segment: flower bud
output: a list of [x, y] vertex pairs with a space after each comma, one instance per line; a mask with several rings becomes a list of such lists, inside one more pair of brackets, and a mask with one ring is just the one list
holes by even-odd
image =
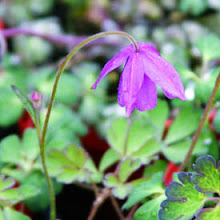
[[41, 95], [36, 91], [34, 91], [32, 95], [32, 103], [35, 109], [40, 109], [41, 105]]

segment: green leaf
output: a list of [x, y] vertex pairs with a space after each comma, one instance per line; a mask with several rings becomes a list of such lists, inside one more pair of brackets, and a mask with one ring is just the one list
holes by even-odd
[[159, 212], [159, 220], [175, 220], [179, 219], [184, 220], [188, 220], [192, 218], [195, 214], [203, 205], [205, 201], [205, 195], [199, 192], [194, 189], [194, 185], [191, 180], [191, 174], [188, 174], [184, 172], [182, 172], [178, 174], [178, 177], [181, 183], [175, 182], [171, 182], [170, 186], [166, 189], [166, 193], [167, 199], [161, 203], [161, 209]]
[[2, 191], [6, 190], [10, 188], [15, 184], [15, 180], [11, 178], [5, 178], [2, 176], [0, 176], [0, 191]]
[[[60, 105], [54, 107], [52, 113], [51, 112], [50, 122], [47, 134], [46, 141], [46, 149], [48, 150], [56, 147], [58, 149], [63, 150], [66, 146], [67, 144], [72, 143], [76, 143], [80, 144], [80, 142], [78, 136], [81, 136], [86, 134], [87, 130], [86, 126], [83, 123], [81, 118], [69, 108], [65, 106]], [[44, 119], [46, 115], [42, 115], [41, 118]]]
[[19, 165], [26, 173], [29, 173], [35, 166], [37, 162], [37, 160], [39, 156], [39, 145], [36, 130], [34, 129], [28, 128], [30, 129], [26, 129], [22, 140], [20, 140], [17, 136], [13, 135], [7, 136], [9, 137], [4, 138], [0, 144], [0, 161], [4, 162], [5, 163], [10, 163], [15, 165]]
[[193, 81], [198, 82], [200, 79], [194, 72], [183, 65], [179, 63], [175, 65], [175, 67], [180, 75], [181, 77], [181, 81], [182, 79], [183, 83], [185, 83], [190, 80], [195, 80]]
[[15, 163], [19, 163], [21, 155], [20, 146], [20, 141], [17, 135], [11, 135], [3, 139], [0, 143], [0, 161], [6, 163], [10, 162]]
[[193, 167], [196, 172], [193, 176], [192, 179], [195, 184], [197, 191], [205, 193], [216, 193], [220, 194], [220, 166], [218, 166], [217, 168], [215, 159], [211, 156], [204, 156], [197, 159], [196, 162]]
[[[58, 86], [56, 94], [56, 99], [57, 101], [67, 105], [71, 105], [75, 103], [79, 100], [81, 92], [82, 92], [81, 88], [81, 84], [74, 74], [64, 72], [61, 77]], [[32, 74], [30, 80], [31, 85], [32, 83], [32, 87], [34, 87], [39, 91], [41, 91], [44, 95], [50, 97], [55, 78], [56, 77], [54, 73], [56, 70], [52, 68], [42, 68], [41, 70], [36, 73], [38, 74]]]
[[199, 49], [202, 55], [205, 62], [207, 62], [211, 60], [216, 59], [220, 57], [220, 51], [215, 48], [220, 48], [220, 39], [217, 35], [211, 34], [202, 38], [196, 42], [196, 45]]
[[160, 173], [156, 174], [151, 178], [151, 179], [144, 182], [140, 183], [133, 187], [133, 188], [126, 202], [123, 206], [122, 208], [124, 209], [128, 209], [137, 203], [141, 201], [145, 198], [155, 193], [164, 193], [164, 189], [162, 183], [162, 174]]
[[155, 174], [159, 172], [160, 172], [164, 173], [167, 167], [167, 162], [163, 160], [158, 160], [156, 161], [152, 164], [150, 166], [146, 166], [144, 172], [144, 176], [150, 176]]
[[[220, 70], [219, 66], [218, 68], [216, 68], [212, 71], [205, 74], [205, 75], [200, 81], [196, 83], [195, 92], [196, 99], [198, 99], [203, 103], [207, 103], [215, 84], [217, 78]], [[219, 100], [220, 98], [220, 93], [218, 92], [216, 96], [216, 100]]]
[[49, 151], [47, 155], [47, 161], [49, 173], [52, 176], [56, 177], [58, 181], [65, 183], [71, 183], [75, 181], [90, 181], [90, 178], [95, 178], [91, 180], [100, 182], [100, 175], [101, 175], [96, 168], [93, 162], [88, 156], [87, 154], [82, 147], [78, 147], [75, 145], [69, 145], [62, 151], [55, 149]]
[[160, 207], [160, 203], [166, 198], [164, 197], [166, 196], [162, 195], [160, 196], [148, 201], [141, 206], [135, 213], [134, 216], [134, 220], [158, 220], [158, 214]]
[[22, 103], [25, 109], [27, 110], [31, 117], [34, 122], [35, 123], [36, 123], [36, 119], [35, 110], [32, 103], [25, 94], [16, 87], [16, 86], [13, 85], [11, 86], [14, 92], [20, 100]]
[[[31, 219], [27, 216], [26, 216], [20, 212], [14, 210], [10, 208], [6, 207], [7, 208], [4, 208], [3, 213], [0, 208], [0, 220], [29, 220]], [[5, 217], [1, 218], [1, 212], [3, 217], [4, 216]]]
[[218, 109], [215, 116], [213, 121], [213, 125], [217, 133], [220, 133], [220, 109]]
[[119, 171], [118, 175], [119, 177], [119, 181], [122, 183], [124, 183], [132, 173], [140, 167], [140, 161], [136, 160], [137, 161], [132, 161], [132, 160], [128, 158], [126, 159], [125, 160], [120, 162], [119, 167]]
[[0, 107], [1, 105], [0, 112], [0, 116], [1, 114], [0, 120], [0, 124], [2, 127], [6, 127], [15, 123], [22, 114], [23, 112], [23, 108], [21, 103], [11, 90], [5, 89], [1, 89], [0, 92], [1, 93], [0, 100]]
[[103, 172], [104, 171], [112, 165], [119, 161], [120, 159], [119, 155], [112, 149], [108, 149], [104, 154], [101, 159], [99, 167], [99, 170]]
[[23, 157], [26, 157], [26, 161], [28, 159], [32, 161], [39, 157], [40, 152], [40, 149], [37, 134], [36, 130], [31, 128], [27, 128], [29, 129], [26, 129], [24, 134], [23, 137], [21, 144], [22, 144], [22, 151], [21, 153]]
[[16, 66], [17, 67], [6, 67], [2, 69], [2, 71], [0, 83], [0, 107], [1, 105], [0, 112], [0, 126], [5, 127], [9, 126], [15, 123], [22, 114], [23, 112], [23, 108], [22, 104], [18, 98], [15, 95], [10, 87], [12, 84], [17, 86], [21, 89], [26, 92], [27, 90], [27, 78], [28, 74], [27, 70], [24, 69], [20, 67]]
[[[39, 191], [39, 193], [35, 196], [31, 198], [25, 200], [24, 202], [28, 207], [31, 210], [36, 212], [41, 211], [45, 209], [49, 206], [50, 201], [49, 200], [49, 194], [47, 185], [45, 177], [41, 172], [37, 171], [35, 171], [22, 180], [21, 185], [21, 186], [23, 189], [27, 189], [31, 186], [38, 189]], [[60, 192], [62, 188], [62, 184], [58, 183], [53, 180], [52, 179], [53, 186], [56, 194]]]
[[132, 185], [130, 184], [120, 184], [120, 185], [114, 188], [113, 188], [112, 192], [115, 197], [119, 199], [125, 199], [127, 195], [128, 195], [132, 187]]
[[158, 138], [161, 138], [162, 136], [165, 124], [166, 119], [167, 120], [169, 112], [169, 110], [167, 102], [163, 101], [159, 99], [156, 107], [153, 111], [143, 112], [145, 113], [140, 112], [140, 113], [143, 118], [142, 120], [147, 120], [153, 126], [156, 131]]
[[[174, 162], [174, 163], [178, 163], [183, 162], [184, 158], [187, 153], [192, 141], [190, 140], [188, 141], [184, 141], [173, 144], [163, 149], [163, 153], [168, 160]], [[195, 148], [193, 152], [193, 155], [199, 155], [207, 153], [208, 149], [208, 147], [204, 144], [202, 140], [200, 138], [200, 141], [198, 141]]]
[[208, 7], [208, 5], [207, 0], [181, 0], [179, 6], [181, 11], [183, 12], [187, 12], [195, 16], [197, 16], [204, 12]]
[[133, 122], [129, 121], [124, 118], [121, 118], [114, 121], [111, 126], [107, 131], [108, 141], [109, 141], [111, 146], [118, 154], [122, 156], [125, 155], [132, 155], [132, 153], [140, 149], [151, 137], [155, 135], [155, 131], [149, 123], [148, 124], [144, 122], [141, 120], [136, 120]]
[[220, 213], [220, 205], [216, 205], [216, 207], [212, 208], [206, 208], [202, 209], [197, 216], [197, 220], [215, 220], [219, 219]]
[[105, 175], [104, 181], [103, 182], [106, 187], [112, 188], [112, 192], [114, 196], [120, 199], [124, 199], [129, 193], [132, 187], [132, 184], [128, 183], [121, 183], [119, 179], [113, 174], [110, 173], [110, 174]]
[[159, 152], [163, 148], [164, 144], [163, 142], [159, 141], [156, 139], [152, 138], [144, 144], [141, 148], [131, 154], [132, 159], [137, 159], [141, 161], [143, 165], [149, 163], [149, 161], [155, 157], [155, 154]]
[[182, 139], [193, 133], [196, 129], [199, 123], [201, 116], [201, 112], [199, 109], [193, 110], [192, 108], [188, 107], [187, 108], [183, 108], [175, 119], [170, 128], [169, 129], [166, 139], [165, 138], [166, 143], [170, 144], [177, 141]]
[[106, 176], [105, 174], [104, 184], [105, 186], [110, 187], [115, 187], [119, 185], [120, 183], [118, 179], [117, 179], [115, 175], [111, 174], [107, 174]]
[[27, 199], [36, 195], [39, 193], [38, 189], [33, 187], [34, 186], [23, 187], [21, 186], [16, 188], [12, 188], [12, 186], [16, 183], [14, 182], [16, 181], [11, 178], [5, 178], [5, 177], [0, 175], [0, 201], [5, 201], [6, 204], [15, 204], [19, 202], [20, 201]]

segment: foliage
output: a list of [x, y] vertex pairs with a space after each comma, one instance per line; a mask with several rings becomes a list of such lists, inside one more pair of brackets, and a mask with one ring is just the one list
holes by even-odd
[[[39, 109], [40, 129], [42, 129], [53, 85], [58, 67], [67, 51], [91, 33], [108, 30], [120, 30], [130, 32], [137, 41], [150, 42], [155, 45], [163, 57], [173, 64], [180, 74], [185, 89], [186, 103], [178, 100], [167, 101], [162, 90], [158, 88], [159, 97], [156, 109], [146, 112], [134, 111], [131, 118], [126, 118], [124, 110], [116, 104], [116, 93], [120, 75], [118, 69], [109, 74], [96, 91], [90, 90], [105, 62], [116, 54], [123, 47], [129, 45], [124, 39], [107, 37], [97, 41], [82, 50], [71, 60], [62, 76], [58, 86], [55, 102], [52, 111], [45, 143], [46, 162], [57, 194], [61, 192], [64, 184], [76, 184], [81, 187], [91, 188], [101, 194], [106, 187], [117, 200], [126, 200], [119, 202], [124, 215], [138, 207], [133, 216], [134, 220], [189, 219], [193, 216], [199, 220], [216, 220], [220, 214], [219, 200], [207, 201], [212, 198], [218, 199], [220, 191], [219, 168], [215, 160], [219, 160], [220, 111], [219, 107], [220, 95], [218, 91], [213, 107], [216, 113], [213, 119], [209, 119], [203, 128], [185, 173], [172, 176], [179, 182], [173, 182], [165, 191], [164, 176], [168, 163], [173, 162], [178, 166], [182, 163], [190, 145], [219, 73], [220, 44], [219, 17], [220, 5], [218, 0], [165, 0], [115, 1], [65, 0], [61, 1], [51, 0], [46, 1], [38, 0], [0, 1], [0, 29], [2, 29], [2, 20], [7, 28], [24, 29], [46, 35], [45, 39], [34, 36], [13, 36], [7, 43], [7, 50], [4, 55], [4, 40], [0, 42], [0, 179], [0, 219], [8, 220], [15, 219], [28, 220], [28, 217], [14, 209], [15, 204], [22, 202], [33, 212], [44, 211], [49, 205], [48, 189], [42, 169], [37, 133], [35, 128], [26, 129], [23, 134], [19, 128], [22, 120], [24, 109], [28, 112], [35, 124], [37, 119], [31, 101], [31, 94], [36, 90], [43, 96], [41, 109]], [[102, 144], [97, 143], [93, 144], [93, 140], [85, 141], [87, 133], [92, 127], [103, 140], [108, 142], [109, 147], [105, 150]], [[20, 187], [12, 188], [16, 180]], [[190, 165], [195, 162], [193, 172]], [[48, 36], [56, 40], [51, 41]]]
[[[215, 193], [219, 194], [220, 178], [220, 173], [219, 166], [216, 167], [216, 162], [214, 158], [210, 156], [204, 156], [197, 159], [194, 167], [195, 173], [191, 174], [192, 173], [179, 172], [178, 177], [180, 182], [172, 182], [166, 190], [167, 199], [161, 203], [161, 209], [159, 212], [159, 220], [174, 219], [192, 219], [196, 215], [197, 219], [208, 219], [209, 216], [213, 220], [219, 213], [219, 206], [217, 203], [214, 208], [209, 209], [203, 208], [205, 203], [208, 198], [208, 193]], [[217, 196], [216, 199], [220, 199]], [[216, 198], [210, 198], [214, 200]]]

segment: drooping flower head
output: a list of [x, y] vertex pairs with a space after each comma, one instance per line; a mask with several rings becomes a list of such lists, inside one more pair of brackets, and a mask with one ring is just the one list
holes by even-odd
[[101, 80], [104, 77], [110, 72], [117, 68], [124, 63], [125, 64], [120, 80], [118, 88], [118, 101], [119, 105], [126, 108], [127, 116], [131, 116], [130, 115], [135, 107], [139, 111], [151, 110], [156, 107], [157, 101], [157, 90], [155, 84], [159, 85], [162, 89], [165, 95], [170, 99], [172, 99], [176, 97], [182, 100], [185, 100], [184, 92], [184, 88], [180, 77], [178, 73], [172, 65], [167, 61], [161, 57], [159, 53], [153, 45], [147, 43], [139, 42], [138, 43], [139, 50], [137, 51], [133, 44], [126, 47], [109, 61], [105, 65], [99, 77], [95, 83], [92, 87], [92, 89], [96, 89], [97, 85]]

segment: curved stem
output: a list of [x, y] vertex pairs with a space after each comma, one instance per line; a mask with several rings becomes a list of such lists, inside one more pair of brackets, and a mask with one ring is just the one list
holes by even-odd
[[209, 99], [204, 112], [201, 120], [194, 136], [193, 135], [192, 143], [184, 160], [181, 166], [179, 171], [182, 171], [185, 167], [188, 162], [193, 151], [200, 134], [203, 126], [207, 118], [209, 112], [211, 108], [213, 102], [216, 96], [220, 83], [220, 72], [216, 80], [214, 88]]
[[137, 44], [134, 38], [128, 34], [124, 32], [118, 31], [114, 31], [112, 32], [102, 32], [89, 37], [80, 43], [75, 47], [72, 50], [65, 58], [61, 64], [58, 71], [53, 87], [52, 94], [50, 99], [48, 108], [46, 116], [44, 123], [41, 137], [40, 142], [40, 151], [43, 167], [44, 172], [46, 177], [49, 190], [50, 197], [51, 203], [51, 220], [55, 220], [56, 214], [56, 210], [55, 197], [52, 183], [49, 176], [46, 165], [45, 156], [45, 139], [47, 131], [48, 125], [49, 120], [51, 112], [55, 97], [58, 84], [60, 77], [62, 74], [67, 64], [70, 60], [76, 53], [78, 51], [84, 46], [92, 41], [96, 40], [96, 39], [110, 35], [119, 35], [125, 37], [131, 41], [131, 43], [135, 46], [136, 52], [139, 49]]
[[103, 192], [100, 194], [94, 202], [92, 208], [92, 209], [87, 220], [93, 220], [99, 208], [106, 199], [110, 196], [111, 192], [111, 190], [107, 188], [104, 188]]

